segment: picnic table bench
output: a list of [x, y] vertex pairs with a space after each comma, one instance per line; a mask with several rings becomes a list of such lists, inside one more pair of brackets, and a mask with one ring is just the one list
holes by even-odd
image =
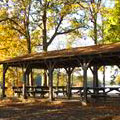
[[67, 93], [66, 86], [54, 86], [53, 89], [54, 87], [54, 92], [58, 97], [59, 93], [61, 93], [65, 96]]
[[[49, 94], [49, 87], [47, 86], [26, 86], [26, 92], [29, 97], [32, 93], [33, 98], [34, 97], [37, 95], [39, 95], [43, 97], [44, 99], [44, 97], [48, 92]], [[63, 95], [66, 95], [67, 91], [66, 90], [66, 86], [57, 86], [59, 87], [54, 86], [53, 89], [54, 93], [58, 96], [59, 93], [63, 93]], [[22, 96], [22, 92], [23, 88], [22, 86], [17, 87], [15, 85], [13, 88], [14, 94], [15, 92], [18, 96], [19, 98], [21, 94]]]
[[104, 88], [109, 90], [104, 93], [108, 93], [114, 90], [120, 93], [120, 87], [106, 87]]
[[43, 97], [44, 99], [44, 97], [48, 92], [49, 94], [49, 87], [45, 86], [34, 86], [36, 87], [32, 86], [33, 87], [29, 86], [28, 88], [27, 86], [27, 93], [30, 94], [30, 92], [33, 96], [34, 98], [36, 95], [37, 94]]
[[20, 86], [19, 87], [13, 86], [15, 87], [12, 87], [14, 94], [16, 93], [18, 96], [19, 98], [22, 93], [22, 88], [24, 87]]
[[[87, 87], [87, 95], [91, 95], [92, 98], [102, 97], [106, 97], [106, 95], [110, 92], [114, 90], [118, 91], [120, 94], [120, 87]], [[49, 87], [47, 86], [26, 86], [26, 92], [28, 96], [32, 96], [31, 95], [34, 97], [37, 95], [39, 95], [43, 97], [48, 93], [49, 93]], [[68, 93], [67, 92], [66, 86], [53, 86], [53, 89], [54, 93], [58, 96], [61, 92], [64, 96]], [[71, 88], [71, 92], [72, 94], [76, 94], [76, 93], [80, 95], [81, 96], [83, 96], [84, 90], [84, 88], [82, 87], [71, 87], [70, 90]], [[14, 86], [13, 89], [14, 93], [15, 93], [20, 97], [21, 94], [22, 96], [23, 88], [24, 87], [20, 86], [18, 87]], [[97, 92], [97, 94], [94, 93], [94, 90], [98, 91]]]
[[[32, 94], [34, 98], [36, 95], [36, 94], [40, 94], [43, 98], [45, 94], [48, 93], [49, 93], [49, 88], [45, 86], [26, 86], [26, 92], [29, 97], [31, 93]], [[20, 96], [22, 93], [23, 87], [21, 86], [19, 87], [13, 87], [13, 89], [14, 93], [16, 93], [20, 98]]]

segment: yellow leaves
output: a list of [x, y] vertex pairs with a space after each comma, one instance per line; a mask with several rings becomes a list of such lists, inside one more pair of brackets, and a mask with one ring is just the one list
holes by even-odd
[[75, 27], [75, 28], [80, 26], [80, 23], [76, 21], [72, 20], [70, 21], [72, 26]]
[[55, 26], [54, 19], [54, 17], [48, 17], [47, 28], [49, 30]]
[[66, 5], [65, 5], [61, 11], [61, 16], [67, 15], [67, 14], [71, 13], [74, 9], [79, 7], [79, 5], [77, 4], [68, 4]]
[[100, 10], [102, 8], [98, 7], [98, 4], [97, 3], [93, 3], [90, 5], [89, 6], [93, 14], [97, 14]]
[[[15, 57], [15, 56], [18, 56], [23, 54], [25, 54], [25, 51], [27, 53], [27, 50], [26, 50], [26, 40], [20, 37], [20, 35], [16, 31], [10, 29], [8, 25], [2, 25], [0, 24], [0, 60], [8, 59], [8, 58]], [[7, 89], [6, 93], [7, 93], [7, 95], [12, 96], [11, 86], [12, 87], [13, 83], [14, 80], [16, 80], [17, 76], [15, 75], [15, 70], [14, 69], [12, 69], [11, 70], [10, 69], [7, 71], [7, 74], [6, 74], [6, 87], [8, 87], [8, 89]], [[2, 74], [0, 74], [0, 77], [2, 79], [2, 76], [1, 76]], [[3, 71], [0, 71], [0, 73]], [[2, 70], [1, 68], [0, 70]], [[0, 81], [2, 83], [2, 81]]]
[[6, 8], [0, 8], [0, 20], [2, 18], [6, 18], [7, 12]]
[[116, 83], [119, 84], [120, 84], [120, 75], [118, 75], [115, 80]]
[[79, 8], [80, 7], [79, 4], [73, 4], [71, 5], [72, 9]]
[[53, 0], [47, 0], [47, 2], [51, 2]]
[[0, 59], [5, 59], [10, 57], [14, 57], [25, 52], [26, 51], [25, 46], [26, 48], [25, 44], [26, 46], [26, 42], [25, 40], [20, 38], [18, 33], [12, 30], [11, 30], [6, 26], [0, 25], [0, 32], [1, 30], [0, 35]]
[[70, 3], [68, 4], [63, 6], [62, 10], [61, 11], [61, 16], [66, 16], [64, 15], [71, 14], [73, 12], [77, 11], [81, 9], [82, 3], [81, 6], [77, 3]]
[[65, 16], [66, 14], [70, 13], [72, 9], [71, 10], [72, 6], [71, 4], [69, 5], [65, 5], [61, 11], [61, 16]]

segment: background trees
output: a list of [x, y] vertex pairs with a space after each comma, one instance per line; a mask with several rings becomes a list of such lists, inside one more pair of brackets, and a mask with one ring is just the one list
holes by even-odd
[[[85, 26], [85, 14], [81, 13], [82, 9], [79, 5], [78, 6], [77, 0], [66, 0], [68, 1], [60, 0], [59, 1], [53, 0], [37, 0], [33, 2], [32, 20], [34, 24], [33, 25], [33, 34], [36, 35], [36, 36], [38, 40], [38, 44], [40, 44], [43, 46], [43, 50], [46, 51], [48, 50], [48, 47], [58, 35], [64, 35], [76, 31], [80, 28], [84, 28]], [[36, 33], [38, 34], [35, 34]]]
[[119, 0], [115, 0], [114, 7], [115, 8], [112, 8], [108, 9], [108, 13], [106, 14], [104, 14], [104, 16], [106, 19], [104, 22], [105, 29], [104, 30], [104, 36], [105, 34], [104, 39], [104, 41], [109, 42], [119, 42], [120, 40], [120, 34], [119, 36], [120, 30], [120, 1]]

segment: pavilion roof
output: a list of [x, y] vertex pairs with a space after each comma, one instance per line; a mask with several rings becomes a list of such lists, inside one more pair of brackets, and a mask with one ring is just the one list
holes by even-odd
[[[87, 59], [94, 59], [93, 62], [93, 64], [97, 64], [98, 61], [98, 63], [101, 62], [97, 60], [101, 60], [102, 64], [106, 64], [108, 62], [110, 64], [115, 64], [116, 61], [119, 60], [120, 52], [120, 42], [117, 43], [101, 45], [97, 45], [82, 47], [73, 48], [60, 50], [50, 51], [46, 52], [38, 53], [27, 54], [22, 56], [17, 57], [2, 61], [0, 61], [0, 64], [9, 64], [11, 66], [18, 66], [18, 64], [27, 64], [28, 62], [32, 64], [34, 67], [40, 65], [38, 66], [43, 66], [40, 68], [45, 68], [46, 65], [45, 64], [46, 61], [55, 61], [57, 62], [57, 66], [55, 67], [64, 67], [60, 64], [66, 63], [64, 65], [68, 63], [69, 65], [72, 64], [76, 64], [76, 58], [79, 58], [79, 60]], [[115, 55], [116, 56], [117, 56], [117, 60], [112, 60], [115, 59], [116, 59]], [[111, 61], [109, 60], [110, 58], [111, 60]], [[103, 62], [102, 60], [103, 58]]]

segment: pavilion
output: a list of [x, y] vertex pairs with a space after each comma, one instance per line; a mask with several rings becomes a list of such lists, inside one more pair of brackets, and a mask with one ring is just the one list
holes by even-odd
[[0, 61], [0, 65], [1, 63], [3, 66], [3, 84], [2, 97], [6, 96], [5, 95], [5, 74], [9, 67], [17, 67], [24, 68], [25, 70], [24, 74], [23, 93], [24, 98], [26, 98], [26, 86], [27, 76], [29, 75], [30, 71], [29, 69], [34, 68], [39, 69], [43, 69], [48, 70], [49, 76], [48, 74], [49, 84], [49, 99], [52, 100], [53, 100], [54, 96], [53, 95], [53, 72], [55, 68], [63, 68], [66, 70], [68, 77], [67, 86], [67, 90], [68, 98], [70, 98], [71, 76], [71, 74], [75, 67], [81, 67], [83, 70], [83, 80], [84, 78], [83, 87], [83, 91], [84, 89], [83, 96], [83, 101], [87, 102], [87, 71], [90, 67], [93, 72], [93, 76], [94, 87], [98, 87], [98, 71], [99, 67], [109, 65], [118, 65], [116, 66], [120, 67], [120, 42], [116, 43], [103, 45], [95, 45], [91, 46], [74, 48], [61, 50], [51, 51], [39, 53], [35, 53], [29, 54], [22, 56], [16, 57], [8, 60], [2, 61]]

